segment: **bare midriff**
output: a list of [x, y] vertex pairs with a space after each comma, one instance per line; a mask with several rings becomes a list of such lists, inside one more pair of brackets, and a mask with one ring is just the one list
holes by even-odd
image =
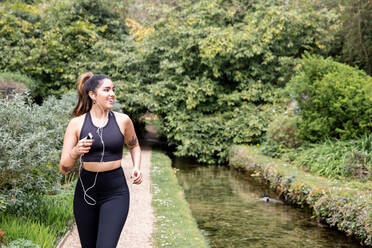
[[115, 160], [117, 161], [100, 162], [83, 162], [83, 168], [88, 171], [97, 172], [102, 172], [116, 169], [120, 167], [121, 167], [121, 160]]

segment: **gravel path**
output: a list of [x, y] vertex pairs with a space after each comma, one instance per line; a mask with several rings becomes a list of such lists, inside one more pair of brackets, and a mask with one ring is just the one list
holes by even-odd
[[[152, 202], [151, 183], [150, 173], [151, 163], [151, 154], [152, 156], [151, 148], [147, 146], [141, 146], [142, 151], [141, 158], [141, 170], [143, 173], [143, 181], [141, 185], [135, 185], [130, 182], [130, 173], [132, 166], [132, 160], [129, 152], [123, 159], [122, 164], [127, 180], [130, 192], [130, 206], [129, 213], [118, 243], [117, 248], [147, 248], [154, 247], [151, 236], [153, 229], [153, 224], [155, 220], [151, 203]], [[76, 226], [75, 224], [73, 228], [65, 237], [64, 243], [59, 245], [57, 248], [81, 248], [80, 242]]]

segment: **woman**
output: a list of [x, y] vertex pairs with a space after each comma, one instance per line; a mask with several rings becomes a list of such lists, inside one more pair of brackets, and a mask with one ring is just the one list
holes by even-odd
[[109, 77], [104, 75], [94, 75], [89, 72], [82, 75], [77, 82], [78, 102], [73, 112], [73, 116], [66, 129], [60, 163], [60, 169], [63, 174], [67, 174], [72, 169], [76, 159], [80, 158], [79, 179], [77, 183], [74, 196], [73, 209], [82, 248], [107, 248], [116, 247], [129, 210], [129, 192], [125, 176], [121, 167], [122, 153], [124, 143], [129, 147], [134, 167], [131, 177], [134, 184], [140, 184], [142, 180], [142, 174], [140, 170], [141, 152], [132, 121], [127, 115], [111, 111], [115, 99], [114, 86]]

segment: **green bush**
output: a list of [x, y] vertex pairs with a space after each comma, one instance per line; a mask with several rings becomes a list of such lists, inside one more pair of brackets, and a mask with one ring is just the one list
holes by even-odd
[[9, 245], [8, 245], [3, 248], [39, 248], [41, 247], [37, 245], [32, 242], [33, 241], [22, 239], [17, 239], [17, 240], [10, 242]]
[[[5, 1], [0, 4], [0, 53], [2, 58], [0, 62], [0, 71], [16, 71], [29, 76], [37, 82], [31, 87], [32, 95], [40, 101], [52, 93], [60, 96], [68, 89], [73, 88], [77, 78], [81, 73], [90, 70], [96, 73], [108, 74], [108, 72], [100, 70], [100, 64], [104, 57], [97, 57], [96, 52], [109, 56], [110, 51], [108, 47], [96, 45], [108, 42], [116, 42], [125, 47], [124, 39], [127, 34], [124, 18], [126, 13], [125, 6], [121, 1], [95, 0], [70, 0], [66, 1], [35, 1], [30, 4], [18, 1]], [[117, 68], [111, 62], [109, 68]], [[101, 51], [94, 51], [97, 49], [104, 49]]]
[[140, 58], [133, 56], [140, 71], [128, 72], [135, 81], [146, 85], [150, 107], [161, 119], [164, 133], [171, 145], [175, 147], [177, 155], [194, 157], [201, 163], [226, 163], [226, 150], [233, 143], [260, 143], [266, 131], [273, 109], [281, 111], [280, 89], [289, 80], [300, 56], [305, 50], [326, 54], [333, 39], [333, 35], [338, 28], [337, 15], [331, 11], [287, 5], [283, 2], [272, 1], [262, 2], [238, 2], [234, 6], [218, 0], [203, 0], [178, 3], [151, 26], [154, 30], [136, 42], [137, 46], [136, 52], [142, 54]]
[[331, 58], [323, 59], [322, 57], [306, 55], [301, 62], [301, 68], [297, 75], [292, 79], [289, 85], [290, 90], [294, 92], [294, 96], [299, 105], [301, 118], [299, 119], [298, 126], [301, 137], [312, 142], [320, 141], [330, 137], [339, 138], [344, 140], [358, 137], [371, 132], [372, 124], [372, 78], [362, 71], [349, 66], [335, 62]]
[[275, 116], [273, 121], [268, 125], [267, 134], [267, 140], [274, 142], [278, 145], [282, 145], [287, 148], [295, 148], [300, 146], [302, 142], [298, 136], [297, 119], [293, 114], [284, 113]]
[[76, 100], [76, 95], [71, 93], [66, 95], [59, 100], [54, 97], [48, 98], [42, 106], [30, 103], [28, 96], [15, 95], [13, 99], [0, 99], [0, 156], [1, 160], [0, 175], [0, 195], [3, 195], [10, 206], [8, 209], [16, 208], [19, 204], [26, 209], [30, 208], [30, 203], [24, 205], [24, 201], [31, 197], [32, 202], [36, 204], [32, 207], [37, 208], [37, 201], [33, 197], [27, 195], [38, 195], [52, 191], [57, 182], [62, 180], [62, 176], [59, 172], [58, 165], [60, 158], [60, 153], [63, 142], [64, 132], [66, 127]]
[[56, 231], [53, 231], [57, 237], [62, 236], [72, 227], [73, 219], [74, 220], [72, 206], [73, 208], [73, 192], [72, 185], [70, 185], [70, 189], [61, 191], [56, 194], [52, 195], [28, 194], [24, 199], [23, 197], [22, 202], [16, 205], [9, 208], [6, 214], [15, 216], [39, 223], [43, 224]]

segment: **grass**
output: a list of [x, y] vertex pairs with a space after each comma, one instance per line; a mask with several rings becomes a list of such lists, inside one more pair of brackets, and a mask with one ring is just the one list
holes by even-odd
[[64, 190], [60, 189], [56, 195], [43, 195], [38, 201], [37, 206], [32, 208], [24, 207], [21, 213], [5, 213], [0, 216], [0, 226], [8, 242], [22, 239], [31, 241], [42, 248], [51, 248], [56, 246], [64, 234], [72, 227], [73, 219], [72, 207], [73, 191], [74, 182], [69, 185], [65, 186]]
[[155, 229], [153, 235], [156, 245], [156, 247], [175, 247], [180, 248], [192, 247], [205, 248], [209, 246], [206, 240], [198, 228], [196, 222], [191, 213], [189, 206], [184, 197], [183, 189], [179, 185], [174, 171], [171, 166], [171, 159], [164, 154], [158, 151], [153, 151], [152, 156], [152, 167], [151, 174], [152, 182], [153, 202], [152, 202], [155, 212], [156, 218]]
[[44, 224], [30, 220], [21, 218], [14, 216], [5, 215], [0, 217], [1, 223], [1, 227], [5, 234], [8, 240], [13, 240], [24, 239], [29, 240], [38, 245], [42, 248], [50, 248], [56, 246], [56, 230], [47, 226]]
[[[344, 141], [338, 140], [327, 140], [322, 143], [316, 144], [311, 144], [295, 149], [285, 149], [280, 152], [281, 158], [302, 168], [307, 171], [318, 175], [336, 179], [356, 179], [362, 181], [370, 181], [372, 178], [372, 135], [367, 135], [355, 140]], [[264, 148], [263, 152], [270, 156], [271, 154], [266, 152]], [[269, 151], [268, 147], [264, 147]]]
[[68, 231], [72, 225], [74, 217], [73, 216], [73, 190], [69, 190], [58, 194], [59, 195], [47, 196], [46, 199], [48, 199], [44, 202], [48, 205], [45, 206], [44, 215], [44, 223], [56, 229], [58, 235], [64, 235], [66, 231]]
[[369, 180], [368, 176], [371, 172], [372, 168], [372, 151], [371, 147], [372, 141], [372, 135], [368, 135], [357, 140], [346, 141], [332, 140], [328, 140], [321, 144], [313, 144], [312, 146], [305, 149], [300, 149], [294, 153], [295, 160], [294, 161], [296, 164], [305, 168], [309, 171], [317, 174], [331, 178], [357, 178]]

